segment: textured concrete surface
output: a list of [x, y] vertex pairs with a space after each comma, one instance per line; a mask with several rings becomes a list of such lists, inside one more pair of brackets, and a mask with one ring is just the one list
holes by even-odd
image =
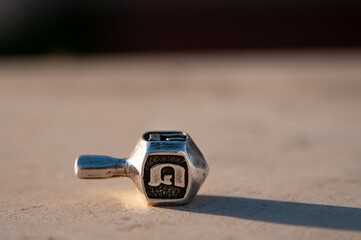
[[[0, 60], [0, 239], [255, 239], [361, 239], [361, 52], [357, 50], [326, 52], [264, 52], [227, 54], [147, 55], [73, 58], [69, 57], [54, 57]], [[141, 200], [130, 179], [94, 180], [78, 180], [73, 173], [74, 159], [81, 154], [103, 154], [117, 157], [126, 156], [131, 152], [142, 133], [148, 130], [169, 130], [187, 130], [202, 150], [210, 166], [210, 174], [195, 200], [188, 206], [165, 208], [149, 207]]]

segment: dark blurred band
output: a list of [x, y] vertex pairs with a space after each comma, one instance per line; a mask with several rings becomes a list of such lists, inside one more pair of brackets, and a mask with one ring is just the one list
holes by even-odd
[[320, 47], [361, 47], [361, 1], [344, 0], [340, 1], [310, 0], [299, 1], [279, 0], [274, 1], [264, 0], [207, 0], [196, 1], [192, 0], [173, 1], [159, 0], [112, 0], [90, 1], [56, 0], [52, 1], [42, 0], [9, 0], [0, 2], [0, 54], [13, 54], [44, 53], [62, 51], [79, 53], [94, 52], [143, 51], [228, 49], [257, 48]]

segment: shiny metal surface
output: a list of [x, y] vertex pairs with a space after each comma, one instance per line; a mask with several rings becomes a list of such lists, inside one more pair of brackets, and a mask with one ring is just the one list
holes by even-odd
[[183, 132], [167, 131], [161, 131], [159, 132], [148, 132], [143, 135], [136, 146], [134, 151], [128, 159], [112, 158], [113, 157], [90, 155], [82, 155], [76, 159], [74, 168], [76, 176], [83, 179], [101, 179], [117, 177], [127, 177], [131, 178], [139, 191], [144, 195], [149, 205], [179, 205], [189, 203], [196, 194], [203, 183], [208, 173], [208, 166], [202, 154], [188, 134]]
[[106, 156], [88, 155], [84, 155], [78, 157], [75, 163], [75, 172], [78, 177], [84, 179], [100, 179], [116, 177], [123, 177], [127, 176], [126, 174], [126, 170], [128, 166], [128, 161], [125, 159], [119, 159]]

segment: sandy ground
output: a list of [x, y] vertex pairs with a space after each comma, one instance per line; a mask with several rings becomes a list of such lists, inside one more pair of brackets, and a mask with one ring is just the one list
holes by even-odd
[[[143, 55], [99, 56], [76, 58], [68, 56], [51, 56], [42, 58], [0, 59], [0, 239], [241, 239], [361, 239], [361, 50], [350, 51], [268, 52], [216, 54]], [[149, 130], [183, 130], [190, 134], [204, 154], [210, 166], [210, 174], [194, 201], [186, 206], [163, 208], [147, 206], [139, 196], [132, 182], [128, 179], [94, 180], [81, 180], [74, 177], [73, 166], [75, 158], [82, 154], [101, 154], [120, 157], [129, 155], [142, 133]]]

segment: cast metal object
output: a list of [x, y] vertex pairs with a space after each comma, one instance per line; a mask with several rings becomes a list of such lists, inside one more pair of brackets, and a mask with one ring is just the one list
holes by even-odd
[[143, 193], [149, 205], [180, 205], [189, 203], [196, 194], [203, 183], [208, 173], [208, 166], [202, 154], [190, 137], [187, 133], [174, 131], [158, 131], [156, 132], [148, 132], [143, 135], [136, 146], [134, 151], [129, 158], [114, 158], [106, 156], [86, 155], [81, 156], [76, 159], [74, 168], [76, 176], [83, 179], [101, 179], [117, 177], [127, 177], [131, 178], [141, 193]]

